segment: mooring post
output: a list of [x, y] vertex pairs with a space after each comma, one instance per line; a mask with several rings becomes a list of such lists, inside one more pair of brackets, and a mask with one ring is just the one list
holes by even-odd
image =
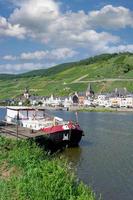
[[17, 113], [17, 123], [16, 127], [17, 139], [18, 141], [18, 129], [19, 117], [19, 110]]
[[18, 122], [17, 124], [16, 130], [17, 134], [17, 141], [18, 139]]

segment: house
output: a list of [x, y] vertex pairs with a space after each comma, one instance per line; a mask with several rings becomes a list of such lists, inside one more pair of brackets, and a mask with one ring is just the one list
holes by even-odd
[[46, 99], [43, 100], [43, 106], [54, 106], [52, 107], [60, 106], [62, 104], [61, 99], [60, 97], [54, 97], [54, 95], [50, 95], [52, 96], [46, 98]]
[[119, 97], [110, 97], [109, 99], [111, 107], [116, 107], [114, 108], [120, 107], [121, 98]]
[[109, 99], [108, 94], [99, 94], [95, 100], [94, 98], [94, 105], [95, 105], [103, 107], [110, 107], [111, 105]]
[[84, 102], [86, 98], [86, 93], [84, 92], [80, 92], [78, 93], [79, 105], [84, 105]]
[[88, 105], [91, 103], [89, 103], [90, 99], [88, 98], [92, 98], [93, 100], [94, 96], [94, 90], [93, 92], [92, 87], [90, 83], [87, 88], [86, 92], [77, 92], [79, 93], [75, 92], [75, 93], [72, 97], [73, 103], [74, 105], [78, 104], [81, 105], [85, 105], [83, 104]]
[[71, 96], [67, 97], [63, 100], [65, 101], [62, 101], [63, 106], [67, 108], [68, 107], [72, 106], [73, 105], [73, 101]]
[[93, 104], [93, 100], [89, 97], [84, 100], [84, 105], [87, 106], [91, 106]]
[[73, 104], [75, 105], [79, 104], [79, 100], [78, 93], [76, 91], [75, 93], [72, 97]]
[[121, 98], [120, 107], [133, 108], [133, 97], [124, 97], [126, 98]]
[[133, 108], [133, 95], [131, 96], [127, 96], [126, 99], [126, 107], [129, 108]]
[[73, 105], [84, 105], [84, 101], [86, 97], [85, 92], [79, 92], [77, 93], [76, 91], [75, 93], [72, 97]]

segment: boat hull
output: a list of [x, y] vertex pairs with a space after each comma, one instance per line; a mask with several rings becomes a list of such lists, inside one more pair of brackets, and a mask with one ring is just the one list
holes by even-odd
[[56, 148], [57, 147], [59, 148], [68, 146], [68, 147], [72, 146], [70, 147], [78, 146], [79, 143], [83, 135], [83, 131], [82, 130], [74, 129], [68, 129], [70, 130], [65, 130], [52, 133], [48, 133], [43, 135], [36, 138], [36, 141], [40, 143], [39, 144], [52, 148]]
[[79, 143], [82, 137], [83, 133], [83, 131], [82, 130], [72, 129], [68, 129], [70, 130], [66, 130], [54, 133], [55, 134], [48, 134], [48, 138], [52, 141], [57, 144], [61, 143], [65, 145], [72, 146], [77, 146]]
[[71, 122], [67, 123], [69, 124], [61, 125], [56, 125], [51, 127], [45, 128], [40, 129], [46, 134], [47, 138], [53, 142], [57, 144], [62, 143], [70, 146], [74, 146], [78, 145], [82, 137], [83, 133], [83, 131], [77, 123], [75, 124]]

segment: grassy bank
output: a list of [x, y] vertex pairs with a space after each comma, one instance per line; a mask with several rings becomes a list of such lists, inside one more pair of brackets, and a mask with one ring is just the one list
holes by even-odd
[[93, 192], [86, 186], [82, 183], [79, 183], [68, 165], [68, 163], [63, 160], [58, 158], [58, 159], [53, 156], [49, 157], [38, 147], [34, 143], [30, 144], [29, 142], [23, 141], [18, 141], [18, 144], [15, 140], [11, 140], [1, 137], [0, 138], [0, 199], [3, 200], [94, 200], [95, 198]]

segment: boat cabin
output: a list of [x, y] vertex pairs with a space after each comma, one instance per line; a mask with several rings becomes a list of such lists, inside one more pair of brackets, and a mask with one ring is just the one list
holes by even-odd
[[55, 116], [56, 117], [50, 116], [46, 113], [45, 114], [45, 110], [41, 108], [25, 107], [21, 107], [17, 106], [15, 107], [7, 107], [6, 123], [11, 124], [18, 124], [20, 126], [31, 129], [35, 130], [39, 130], [44, 127], [49, 127], [54, 125], [57, 121], [62, 124], [63, 120], [63, 119], [60, 118]]
[[43, 119], [45, 115], [45, 110], [43, 109], [37, 108], [37, 109], [30, 107], [32, 108], [28, 107], [20, 107], [16, 106], [14, 107], [7, 107], [7, 112], [6, 119], [7, 123], [16, 123], [17, 121], [24, 120], [36, 119], [40, 120], [38, 119]]

